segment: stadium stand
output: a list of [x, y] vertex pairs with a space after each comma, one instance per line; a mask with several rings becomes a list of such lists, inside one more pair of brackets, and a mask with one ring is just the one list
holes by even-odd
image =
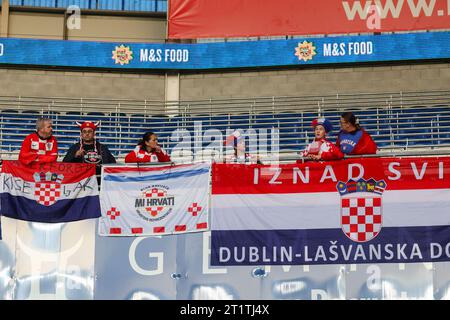
[[75, 5], [83, 9], [99, 10], [118, 11], [130, 11], [153, 12], [167, 12], [167, 0], [10, 0], [10, 6], [35, 7], [58, 8], [66, 8], [71, 5]]
[[[180, 132], [187, 132], [194, 138], [194, 130], [200, 130], [203, 137], [219, 132], [225, 137], [230, 130], [241, 129], [246, 131], [253, 129], [254, 134], [265, 128], [269, 134], [272, 128], [279, 130], [280, 151], [286, 153], [294, 153], [303, 149], [313, 138], [310, 128], [311, 121], [318, 116], [324, 116], [331, 120], [335, 128], [331, 140], [338, 131], [340, 113], [352, 110], [360, 119], [361, 124], [374, 138], [381, 150], [409, 151], [418, 148], [428, 150], [444, 149], [450, 147], [450, 91], [434, 91], [432, 92], [410, 92], [375, 94], [355, 94], [317, 97], [313, 96], [239, 99], [180, 102], [178, 115], [166, 116], [163, 111], [165, 107], [164, 103], [141, 101], [122, 101], [91, 99], [20, 98], [6, 97], [0, 98], [1, 134], [3, 157], [16, 157], [22, 140], [34, 127], [35, 120], [39, 115], [50, 116], [54, 121], [54, 132], [59, 142], [61, 156], [65, 153], [72, 143], [79, 139], [79, 131], [74, 122], [83, 120], [102, 121], [97, 137], [109, 146], [115, 156], [120, 159], [132, 149], [145, 131], [153, 131], [158, 133], [161, 145], [170, 152], [177, 145]], [[194, 153], [207, 146], [211, 141], [207, 137], [201, 145], [192, 145]], [[136, 113], [137, 109], [145, 113]]]

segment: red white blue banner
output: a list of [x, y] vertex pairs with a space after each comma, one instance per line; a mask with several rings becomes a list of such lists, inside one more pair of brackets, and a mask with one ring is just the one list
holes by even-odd
[[29, 166], [25, 166], [18, 161], [9, 161], [3, 160], [0, 191], [1, 207], [1, 215], [12, 218], [37, 222], [60, 223], [100, 217], [100, 208], [98, 186], [95, 174], [95, 165], [87, 164], [63, 163], [58, 162], [45, 164], [35, 163]]
[[311, 162], [303, 164], [274, 166], [218, 164], [213, 166], [211, 227], [212, 233], [212, 245], [211, 265], [290, 265], [433, 262], [450, 261], [450, 157], [432, 157], [428, 158], [377, 158], [353, 159], [331, 162]]
[[126, 236], [159, 235], [206, 231], [209, 227], [208, 222], [209, 212], [211, 164], [203, 163], [202, 164], [150, 167], [132, 165], [124, 166], [104, 166], [103, 170], [100, 197], [102, 212], [102, 217], [99, 223], [99, 234], [103, 236]]

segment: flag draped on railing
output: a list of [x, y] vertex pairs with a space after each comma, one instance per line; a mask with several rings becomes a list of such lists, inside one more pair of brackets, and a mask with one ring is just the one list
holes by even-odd
[[2, 216], [18, 219], [37, 222], [60, 223], [100, 217], [100, 206], [98, 188], [95, 172], [95, 165], [88, 164], [62, 163], [58, 162], [45, 164], [35, 163], [29, 166], [25, 166], [18, 161], [5, 161], [2, 164], [1, 185], [0, 189], [1, 208], [0, 212]]
[[430, 158], [378, 158], [354, 159], [330, 162], [310, 162], [305, 164], [272, 166], [218, 164], [213, 167], [211, 227], [211, 265], [265, 265], [375, 263], [400, 263], [450, 261], [450, 157], [434, 157]]
[[106, 236], [127, 236], [158, 235], [204, 231], [208, 230], [210, 187], [210, 178], [211, 164], [201, 164], [170, 166], [107, 166], [103, 167], [100, 197], [102, 212], [102, 217], [99, 222], [99, 234]]

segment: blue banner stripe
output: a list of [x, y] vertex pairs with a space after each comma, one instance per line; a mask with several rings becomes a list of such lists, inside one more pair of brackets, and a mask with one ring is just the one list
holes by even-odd
[[0, 196], [1, 205], [0, 214], [7, 217], [17, 219], [36, 222], [53, 223], [58, 223], [75, 221], [94, 218], [99, 218], [101, 215], [99, 196], [91, 196], [70, 200], [61, 200], [50, 206], [45, 206], [40, 204], [33, 200], [18, 196], [13, 196], [8, 193], [1, 193]]
[[384, 227], [377, 237], [367, 242], [355, 242], [346, 237], [341, 229], [280, 230], [241, 230], [219, 231], [213, 230], [211, 236], [211, 265], [215, 266], [232, 265], [305, 265], [328, 264], [393, 263], [428, 262], [450, 261], [450, 226], [430, 226], [428, 227]]
[[[303, 38], [284, 40], [271, 40], [190, 44], [121, 43], [51, 40], [0, 38], [0, 64], [11, 64], [49, 66], [133, 69], [188, 70], [288, 66], [301, 66], [321, 64], [355, 63], [393, 61], [440, 59], [450, 59], [450, 31], [438, 32], [374, 35]], [[296, 51], [310, 52], [309, 56], [300, 59]]]
[[129, 176], [117, 175], [108, 174], [103, 177], [104, 181], [121, 182], [135, 182], [154, 181], [167, 180], [174, 179], [182, 177], [190, 177], [194, 176], [208, 173], [210, 169], [209, 168], [204, 168], [193, 170], [172, 172], [160, 174], [146, 175], [134, 177]]

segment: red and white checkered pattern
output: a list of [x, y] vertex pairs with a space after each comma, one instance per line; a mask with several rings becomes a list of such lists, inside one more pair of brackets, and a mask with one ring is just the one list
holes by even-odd
[[149, 191], [146, 191], [145, 193], [145, 197], [149, 198], [164, 197], [166, 196], [166, 191], [162, 190], [158, 190], [157, 188], [153, 188]]
[[53, 205], [57, 201], [61, 194], [60, 188], [59, 184], [47, 182], [42, 182], [44, 183], [36, 183], [35, 186], [35, 198], [38, 203], [45, 206], [49, 206]]
[[365, 242], [373, 239], [378, 235], [382, 227], [381, 197], [369, 197], [365, 198], [362, 197], [358, 198], [341, 198], [341, 219], [342, 229], [348, 238], [354, 241], [361, 242]]
[[107, 215], [111, 220], [115, 220], [116, 218], [116, 217], [120, 216], [120, 211], [119, 211], [114, 207], [111, 208], [111, 209], [107, 211]]
[[150, 215], [154, 217], [158, 215], [164, 208], [165, 207], [148, 207], [144, 209], [149, 213], [150, 213]]
[[188, 208], [188, 212], [192, 214], [193, 216], [197, 216], [198, 213], [202, 211], [203, 208], [196, 203], [194, 203]]

